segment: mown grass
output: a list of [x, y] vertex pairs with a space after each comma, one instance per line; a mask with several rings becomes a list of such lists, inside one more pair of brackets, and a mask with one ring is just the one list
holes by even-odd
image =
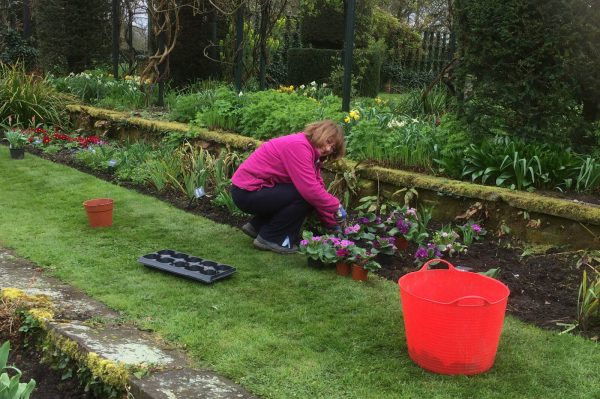
[[[66, 167], [27, 154], [24, 161], [10, 161], [6, 147], [0, 147], [0, 245], [12, 247], [21, 255], [41, 265], [46, 271], [79, 288], [117, 310], [137, 325], [154, 330], [168, 340], [182, 346], [201, 365], [210, 367], [240, 383], [257, 395], [268, 398], [429, 398], [600, 398], [600, 351], [597, 343], [577, 337], [544, 331], [507, 317], [494, 368], [486, 374], [472, 377], [434, 375], [419, 368], [407, 356], [397, 284], [376, 278], [362, 284], [338, 277], [333, 272], [307, 269], [304, 258], [299, 255], [286, 257], [252, 250], [251, 240], [238, 230], [186, 213], [160, 201], [108, 183]], [[231, 278], [208, 286], [147, 269], [136, 262], [140, 255], [164, 248], [171, 248], [234, 265], [239, 271]], [[115, 200], [114, 226], [106, 229], [89, 229], [82, 203], [85, 199], [108, 196]]]

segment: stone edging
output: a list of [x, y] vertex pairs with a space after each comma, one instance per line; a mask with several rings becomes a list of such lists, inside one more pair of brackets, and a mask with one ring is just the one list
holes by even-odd
[[[402, 187], [411, 187], [435, 191], [445, 194], [494, 202], [504, 202], [513, 207], [527, 211], [550, 215], [567, 219], [577, 222], [600, 225], [600, 206], [576, 202], [569, 200], [549, 197], [522, 191], [516, 191], [504, 188], [474, 184], [466, 182], [406, 171], [375, 166], [361, 168], [360, 176], [366, 178]], [[192, 131], [198, 134], [198, 138], [204, 140], [230, 146], [234, 148], [245, 150], [255, 148], [260, 145], [261, 141], [231, 133], [211, 131], [204, 129], [194, 128], [186, 124], [175, 122], [156, 121], [132, 116], [122, 112], [80, 105], [67, 105], [68, 111], [74, 113], [85, 113], [94, 118], [103, 119], [129, 124], [140, 128], [157, 132], [171, 131], [186, 132]], [[356, 166], [355, 162], [345, 159], [327, 168], [333, 171], [351, 170]]]

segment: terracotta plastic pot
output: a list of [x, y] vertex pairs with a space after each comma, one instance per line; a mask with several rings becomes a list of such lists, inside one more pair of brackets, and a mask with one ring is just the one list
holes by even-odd
[[344, 262], [338, 262], [336, 265], [336, 273], [341, 276], [346, 276], [350, 274], [350, 265]]
[[362, 265], [358, 265], [354, 264], [352, 266], [352, 278], [353, 280], [362, 281], [366, 281], [368, 278], [368, 270], [364, 269]]
[[108, 227], [112, 225], [112, 214], [114, 201], [109, 198], [99, 198], [85, 201], [83, 204], [86, 210], [90, 226], [94, 228], [99, 227]]

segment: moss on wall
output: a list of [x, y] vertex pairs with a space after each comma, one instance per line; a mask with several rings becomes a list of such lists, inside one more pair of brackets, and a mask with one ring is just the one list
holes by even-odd
[[[514, 234], [524, 239], [539, 242], [550, 240], [560, 243], [566, 234], [570, 234], [570, 241], [577, 241], [573, 246], [581, 248], [589, 247], [600, 248], [600, 207], [532, 193], [490, 186], [486, 186], [406, 171], [374, 166], [365, 167], [347, 159], [325, 166], [331, 173], [353, 170], [364, 180], [361, 184], [360, 191], [361, 195], [372, 194], [380, 187], [380, 192], [387, 195], [401, 188], [415, 188], [419, 193], [419, 201], [436, 207], [434, 215], [440, 217], [442, 222], [451, 221], [454, 216], [465, 210], [475, 201], [483, 201], [488, 209], [496, 209], [490, 213], [493, 224], [510, 223]], [[91, 119], [116, 123], [129, 130], [146, 131], [152, 134], [173, 131], [194, 133], [199, 141], [204, 141], [241, 150], [250, 150], [260, 145], [261, 141], [235, 134], [196, 128], [180, 123], [149, 120], [138, 117], [133, 117], [121, 112], [79, 105], [71, 105], [67, 108], [82, 123], [91, 123]], [[534, 228], [529, 221], [533, 218], [544, 219]], [[528, 214], [525, 218], [523, 211]]]

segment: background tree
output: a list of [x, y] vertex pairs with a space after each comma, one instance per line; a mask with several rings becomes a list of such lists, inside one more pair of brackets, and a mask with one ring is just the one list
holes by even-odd
[[96, 65], [109, 63], [110, 58], [111, 28], [110, 17], [111, 1], [107, 0], [37, 0], [34, 4], [33, 11], [36, 30], [36, 40], [40, 53], [40, 62], [46, 71], [79, 72], [91, 68]]

